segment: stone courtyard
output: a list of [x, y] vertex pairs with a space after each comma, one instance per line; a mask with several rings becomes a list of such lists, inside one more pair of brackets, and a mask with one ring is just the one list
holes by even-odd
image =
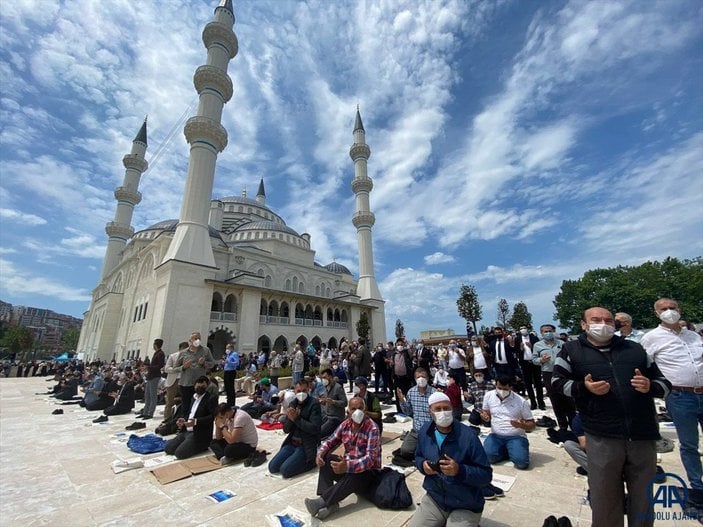
[[[238, 464], [162, 485], [146, 467], [115, 474], [111, 466], [113, 461], [140, 457], [146, 461], [164, 453], [140, 456], [127, 449], [125, 427], [135, 420], [133, 415], [111, 417], [107, 423], [94, 424], [90, 421], [100, 412], [88, 412], [76, 405], [59, 406], [58, 402], [42, 394], [52, 385], [43, 378], [0, 378], [0, 526], [167, 526], [267, 526], [267, 515], [284, 511], [288, 507], [305, 514], [304, 498], [315, 495], [317, 470], [285, 481], [267, 474], [266, 464], [253, 468]], [[576, 474], [574, 463], [562, 448], [548, 441], [545, 430], [539, 428], [530, 434], [531, 469], [519, 472], [509, 464], [494, 465], [494, 475], [515, 479], [505, 496], [486, 502], [481, 527], [540, 527], [547, 515], [568, 516], [574, 526], [590, 526], [590, 507], [584, 502], [587, 486], [587, 478]], [[366, 500], [351, 497], [343, 501], [341, 510], [322, 524], [332, 527], [355, 527], [362, 523], [365, 527], [406, 526], [414, 508], [404, 511], [379, 510]], [[275, 453], [283, 440], [282, 432], [259, 430], [259, 448]], [[677, 444], [673, 452], [661, 454], [661, 464], [668, 473], [683, 475]], [[422, 497], [422, 474], [410, 468], [407, 481], [416, 505]], [[232, 498], [217, 504], [206, 497], [217, 490], [229, 490], [236, 495]], [[691, 521], [665, 519], [656, 522], [657, 527], [693, 525]], [[396, 439], [383, 445], [384, 462], [390, 462], [391, 453], [401, 442]], [[401, 432], [411, 428], [410, 422], [385, 425], [388, 432]], [[139, 434], [152, 433], [159, 420], [154, 418]], [[662, 435], [675, 439], [673, 428], [662, 427]], [[681, 509], [663, 509], [657, 506], [661, 518]], [[56, 408], [64, 409], [64, 415], [51, 415]], [[537, 410], [535, 418], [546, 414]], [[384, 410], [391, 411], [395, 407], [385, 406]], [[309, 525], [321, 525], [318, 519]]]

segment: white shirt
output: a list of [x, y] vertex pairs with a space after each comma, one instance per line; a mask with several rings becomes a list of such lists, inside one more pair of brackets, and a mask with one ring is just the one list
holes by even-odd
[[696, 333], [684, 328], [678, 333], [661, 325], [645, 334], [640, 343], [665, 376], [673, 386], [692, 387], [703, 387], [703, 340]]
[[529, 335], [525, 336], [522, 336], [523, 350], [523, 360], [532, 362], [532, 346]]
[[[644, 332], [633, 328], [630, 334], [626, 336], [623, 337], [627, 340], [629, 340], [635, 342], [640, 343], [642, 338], [644, 334]], [[615, 335], [619, 336], [623, 336], [620, 330], [619, 330], [615, 332]]]
[[473, 361], [474, 369], [486, 369], [487, 365], [482, 350], [481, 346], [473, 347]]
[[[191, 406], [191, 408], [189, 416], [189, 421], [194, 419], [195, 414], [204, 395], [193, 394], [195, 395], [193, 396], [194, 400]], [[187, 430], [189, 431], [193, 431], [193, 427], [188, 427]]]
[[436, 375], [435, 373], [433, 384], [438, 385], [446, 387], [448, 382], [448, 372], [444, 370], [437, 370]]
[[496, 353], [495, 362], [498, 364], [508, 364], [507, 357], [505, 350], [504, 341], [502, 338], [496, 341]]
[[483, 402], [482, 409], [490, 411], [491, 419], [491, 432], [503, 436], [526, 436], [525, 430], [513, 426], [509, 421], [523, 419], [532, 420], [533, 416], [531, 412], [529, 403], [516, 393], [511, 391], [507, 398], [501, 401], [494, 389], [486, 393]]
[[449, 368], [454, 369], [459, 369], [464, 367], [465, 363], [465, 357], [461, 348], [458, 347], [454, 348], [449, 348], [449, 359], [448, 364]]

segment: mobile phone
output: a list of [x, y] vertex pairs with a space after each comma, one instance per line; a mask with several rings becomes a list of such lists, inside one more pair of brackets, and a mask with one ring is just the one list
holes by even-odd
[[428, 460], [427, 462], [429, 466], [433, 471], [437, 472], [441, 472], [440, 467], [439, 460], [432, 462]]

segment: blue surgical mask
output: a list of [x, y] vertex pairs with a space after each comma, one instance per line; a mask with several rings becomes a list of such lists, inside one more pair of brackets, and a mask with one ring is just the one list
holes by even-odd
[[543, 338], [546, 340], [553, 340], [554, 338], [554, 333], [552, 332], [547, 332], [543, 333]]

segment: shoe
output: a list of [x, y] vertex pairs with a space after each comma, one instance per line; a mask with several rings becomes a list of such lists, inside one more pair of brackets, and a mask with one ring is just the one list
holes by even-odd
[[661, 465], [657, 465], [656, 469], [656, 473], [653, 479], [654, 483], [658, 484], [662, 484], [666, 482], [667, 478]]
[[557, 526], [560, 527], [572, 527], [572, 524], [569, 518], [565, 516], [561, 516], [557, 521]]
[[487, 500], [492, 500], [497, 498], [496, 494], [491, 484], [481, 487], [483, 494], [484, 499]]
[[64, 413], [63, 409], [55, 409], [52, 413], [52, 415], [57, 415], [64, 414]]
[[576, 472], [581, 475], [586, 476], [588, 475], [587, 471], [582, 467], [577, 465]]
[[321, 509], [325, 508], [325, 501], [320, 497], [315, 498], [305, 498], [304, 502], [307, 510], [313, 517], [316, 516]]
[[246, 458], [244, 462], [244, 466], [247, 467], [251, 466], [252, 461], [256, 453], [256, 450], [255, 452], [251, 454]]
[[220, 462], [222, 466], [224, 466], [234, 462], [234, 459], [226, 456], [222, 456], [220, 459]]
[[332, 514], [339, 510], [339, 505], [336, 503], [324, 508], [320, 509], [317, 514], [316, 517], [321, 520], [325, 519]]
[[531, 410], [536, 410], [538, 408], [537, 404], [533, 402], [532, 404], [531, 402], [530, 408], [531, 406]]
[[135, 415], [138, 416], [138, 417], [143, 415], [144, 410], [143, 408], [139, 410], [134, 412]]
[[555, 516], [551, 515], [544, 519], [544, 521], [542, 527], [559, 527], [558, 522]]
[[267, 452], [265, 451], [257, 451], [253, 456], [250, 467], [256, 467], [262, 465], [267, 459]]
[[106, 415], [102, 415], [92, 421], [94, 423], [98, 423], [107, 422], [108, 420], [108, 416]]
[[153, 418], [153, 416], [149, 416], [143, 415], [140, 417], [142, 420], [148, 420]]
[[499, 487], [491, 484], [489, 484], [489, 486], [494, 492], [496, 497], [505, 497], [505, 493], [502, 488]]
[[538, 406], [539, 410], [546, 411], [546, 407], [544, 403], [543, 403], [539, 405]]
[[542, 427], [549, 428], [557, 426], [558, 423], [555, 420], [548, 416], [543, 416], [542, 418], [538, 419], [535, 423], [537, 426]]
[[134, 431], [146, 428], [146, 423], [137, 421], [126, 427], [124, 429]]

